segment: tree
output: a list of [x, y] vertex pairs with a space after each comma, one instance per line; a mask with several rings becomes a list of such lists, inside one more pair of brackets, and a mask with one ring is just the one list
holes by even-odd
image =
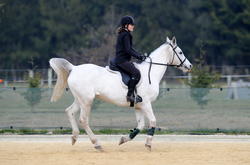
[[213, 86], [213, 83], [217, 80], [219, 79], [219, 74], [211, 73], [208, 66], [205, 65], [205, 52], [203, 49], [203, 47], [201, 47], [200, 52], [200, 57], [196, 59], [197, 65], [194, 65], [193, 69], [192, 70], [192, 79], [188, 82], [186, 83], [191, 87], [190, 94], [191, 98], [193, 98], [193, 100], [197, 102], [201, 109], [204, 109], [204, 106], [207, 105], [208, 101], [209, 101], [206, 97]]
[[[95, 63], [103, 66], [108, 65], [110, 60], [115, 56], [115, 47], [117, 24], [117, 20], [114, 19], [118, 17], [119, 17], [115, 11], [114, 7], [112, 4], [111, 7], [107, 9], [108, 11], [103, 17], [104, 22], [103, 25], [95, 29], [91, 27], [91, 38], [89, 38], [91, 42], [95, 43], [88, 47], [84, 48], [82, 48], [82, 54], [86, 54], [90, 57], [87, 62], [94, 63]], [[84, 55], [82, 58], [86, 58]], [[85, 61], [83, 60], [82, 60], [80, 61]]]
[[38, 8], [39, 8], [37, 0], [21, 0], [23, 1], [15, 0], [6, 0], [1, 3], [0, 14], [0, 60], [5, 62], [1, 63], [1, 67], [6, 68], [13, 68], [11, 69], [21, 68], [25, 67], [28, 68], [28, 62], [32, 58], [36, 58], [40, 55], [34, 47], [35, 46], [33, 41], [35, 37], [40, 37], [40, 27], [39, 20], [40, 16]]
[[209, 53], [214, 56], [216, 64], [229, 64], [233, 65], [246, 64], [245, 62], [250, 60], [250, 35], [249, 31], [250, 27], [250, 0], [240, 0], [236, 1], [232, 0], [223, 0], [219, 1], [213, 0], [209, 1], [210, 5], [208, 10], [210, 16], [212, 20], [212, 25], [210, 30], [212, 35], [208, 37], [206, 42], [209, 48]]
[[206, 60], [209, 65], [219, 65], [223, 64], [230, 65], [247, 64], [250, 59], [250, 35], [249, 31], [250, 27], [250, 0], [212, 0], [208, 1], [200, 0], [149, 0], [145, 1], [123, 0], [94, 0], [90, 1], [86, 0], [57, 0], [53, 1], [41, 0], [2, 0], [0, 3], [0, 60], [5, 62], [0, 64], [0, 68], [13, 69], [31, 68], [28, 62], [32, 57], [39, 68], [44, 68], [48, 67], [48, 60], [52, 57], [63, 57], [69, 60], [75, 64], [79, 64], [91, 62], [101, 65], [106, 65], [109, 60], [110, 56], [114, 54], [115, 31], [118, 25], [121, 16], [128, 15], [134, 16], [136, 20], [136, 29], [133, 33], [134, 39], [134, 44], [138, 51], [142, 53], [149, 53], [165, 41], [166, 36], [176, 36], [180, 45], [188, 58], [192, 61], [199, 52], [200, 41], [204, 42], [209, 56], [206, 56]]
[[[21, 93], [21, 95], [23, 95], [26, 100], [28, 104], [31, 108], [32, 113], [34, 110], [35, 105], [36, 105], [41, 102], [40, 101], [42, 97], [43, 90], [40, 87], [39, 89], [40, 83], [40, 81], [41, 79], [39, 74], [35, 74], [35, 76], [29, 77], [28, 80], [29, 88], [27, 88], [26, 92]], [[31, 61], [31, 64], [33, 68], [32, 71], [34, 73], [36, 67], [34, 67], [34, 63], [35, 62]]]
[[[83, 48], [93, 47], [97, 43], [91, 42], [92, 33], [92, 29], [95, 29], [101, 25], [102, 21], [101, 16], [104, 14], [102, 5], [99, 1], [73, 0], [68, 0], [52, 1], [40, 0], [40, 6], [41, 14], [43, 17], [42, 21], [42, 25], [45, 30], [46, 37], [45, 42], [48, 46], [50, 57], [54, 57], [56, 56], [60, 57], [64, 57], [71, 60], [76, 64], [87, 62], [92, 57], [89, 55], [85, 56], [85, 52], [82, 52]], [[84, 56], [86, 58], [80, 58]]]

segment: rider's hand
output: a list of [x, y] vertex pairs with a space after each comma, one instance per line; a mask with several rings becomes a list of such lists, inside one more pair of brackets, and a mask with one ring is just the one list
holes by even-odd
[[144, 61], [146, 58], [146, 56], [142, 55], [137, 58], [141, 61]]

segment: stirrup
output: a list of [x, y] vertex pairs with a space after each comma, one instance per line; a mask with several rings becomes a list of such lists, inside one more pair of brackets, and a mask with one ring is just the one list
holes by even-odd
[[136, 97], [135, 102], [138, 103], [143, 101], [142, 97], [138, 95], [136, 95]]
[[138, 103], [143, 101], [141, 96], [137, 95], [136, 94], [136, 98], [134, 95], [134, 94], [130, 96], [127, 96], [127, 102], [130, 102], [130, 107], [134, 107], [134, 104]]

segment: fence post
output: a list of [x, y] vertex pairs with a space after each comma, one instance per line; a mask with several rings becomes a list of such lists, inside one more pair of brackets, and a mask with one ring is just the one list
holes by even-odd
[[236, 82], [233, 82], [232, 85], [233, 93], [233, 97], [231, 97], [235, 100], [238, 100], [239, 99], [238, 92], [237, 86], [238, 88], [238, 86]]
[[8, 80], [5, 80], [4, 83], [4, 87], [8, 87]]
[[34, 71], [33, 70], [29, 70], [29, 78], [33, 78], [34, 76]]
[[40, 84], [40, 86], [43, 87], [44, 83], [44, 81], [41, 77]]
[[231, 87], [231, 83], [232, 79], [231, 75], [227, 75], [227, 86], [230, 87]]
[[190, 73], [188, 73], [188, 82], [190, 83], [192, 79], [192, 74]]
[[52, 88], [52, 69], [50, 67], [48, 70], [48, 88]]
[[161, 84], [161, 88], [166, 88], [167, 86], [167, 84], [165, 80], [163, 80]]

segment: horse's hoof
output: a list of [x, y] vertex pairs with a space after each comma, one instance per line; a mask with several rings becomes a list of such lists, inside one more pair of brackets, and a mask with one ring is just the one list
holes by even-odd
[[99, 146], [95, 146], [94, 148], [99, 151], [102, 152], [104, 152], [103, 148], [101, 147], [103, 146], [97, 145]]
[[119, 145], [123, 144], [123, 143], [127, 142], [127, 138], [125, 137], [121, 137], [120, 142], [119, 140]]
[[151, 145], [147, 144], [145, 144], [146, 149], [149, 151], [151, 151]]
[[71, 137], [72, 143], [73, 146], [76, 142], [77, 140], [77, 138], [73, 136]]

